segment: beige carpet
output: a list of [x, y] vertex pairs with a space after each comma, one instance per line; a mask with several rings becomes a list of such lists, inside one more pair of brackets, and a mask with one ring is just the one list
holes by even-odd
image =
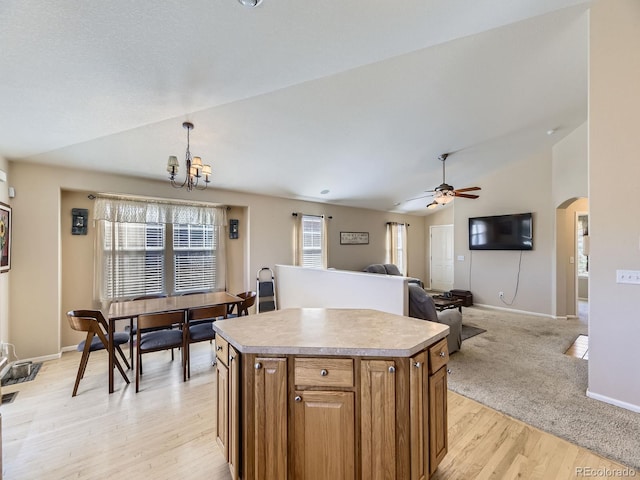
[[543, 430], [563, 438], [613, 460], [640, 470], [640, 414], [607, 404], [587, 397], [587, 361], [563, 354], [579, 334], [587, 334], [587, 327], [578, 320], [558, 320], [472, 307], [463, 309], [463, 323], [488, 330], [487, 332], [464, 341], [461, 350], [450, 357], [449, 389]]

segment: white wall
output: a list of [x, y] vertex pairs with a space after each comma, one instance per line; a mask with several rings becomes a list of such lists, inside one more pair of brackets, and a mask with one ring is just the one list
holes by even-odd
[[278, 308], [352, 308], [373, 309], [398, 315], [408, 315], [408, 281], [405, 277], [332, 269], [318, 269], [293, 266], [277, 265], [276, 270]]
[[590, 303], [589, 340], [589, 395], [640, 412], [640, 350], [637, 343], [640, 338], [640, 315], [638, 307], [640, 285], [616, 284], [616, 269], [640, 269], [640, 221], [638, 191], [638, 182], [640, 178], [640, 140], [638, 116], [640, 109], [640, 3], [636, 0], [597, 0], [592, 5], [590, 16], [589, 106], [589, 181], [591, 254], [589, 296]]
[[[553, 237], [555, 217], [551, 199], [551, 153], [549, 149], [514, 163], [488, 177], [481, 178], [475, 183], [482, 188], [479, 200], [455, 199], [454, 206], [455, 256], [464, 255], [465, 261], [454, 261], [455, 278], [454, 283], [456, 289], [470, 290], [475, 298], [473, 303], [548, 315], [552, 315], [552, 295], [551, 282], [553, 270], [554, 244]], [[468, 247], [468, 218], [472, 217], [533, 212], [534, 247], [533, 251], [523, 251], [520, 265], [520, 251], [470, 251]], [[500, 302], [499, 291], [505, 292], [505, 299], [510, 305]], [[518, 271], [520, 267], [519, 284]]]
[[552, 186], [553, 204], [556, 208], [569, 199], [573, 198], [588, 197], [588, 130], [587, 121], [556, 144], [552, 147]]

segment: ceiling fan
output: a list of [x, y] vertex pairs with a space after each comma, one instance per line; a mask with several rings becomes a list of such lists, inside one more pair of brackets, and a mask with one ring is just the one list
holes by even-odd
[[[442, 183], [434, 189], [425, 191], [435, 198], [433, 200], [426, 208], [433, 209], [440, 205], [444, 205], [448, 203], [456, 197], [475, 199], [479, 198], [479, 195], [464, 193], [467, 192], [481, 190], [481, 187], [470, 187], [459, 189], [454, 189], [454, 187], [446, 183], [445, 176], [445, 162], [449, 154], [445, 153], [439, 156], [438, 158], [442, 163], [443, 175], [443, 179]], [[423, 198], [430, 195], [426, 195], [418, 198]]]

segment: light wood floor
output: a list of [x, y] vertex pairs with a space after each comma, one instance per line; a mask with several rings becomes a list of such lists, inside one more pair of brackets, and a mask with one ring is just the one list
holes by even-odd
[[[65, 353], [60, 360], [45, 362], [35, 380], [3, 388], [2, 393], [19, 392], [12, 403], [1, 405], [4, 480], [104, 479], [114, 477], [125, 479], [230, 479], [229, 474], [214, 439], [215, 405], [212, 347], [206, 342], [192, 346], [192, 379], [182, 383], [179, 360], [171, 362], [169, 353], [161, 352], [144, 355], [145, 370], [140, 393], [136, 394], [134, 383], [126, 387], [120, 376], [116, 376], [116, 393], [107, 394], [106, 355], [102, 352], [93, 352], [77, 397], [71, 395], [80, 353]], [[438, 480], [507, 479], [561, 479], [578, 478], [576, 468], [619, 469], [623, 467], [449, 391], [449, 452], [433, 478]]]

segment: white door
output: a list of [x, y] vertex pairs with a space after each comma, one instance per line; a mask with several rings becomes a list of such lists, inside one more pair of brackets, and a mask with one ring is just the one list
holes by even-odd
[[453, 225], [439, 225], [430, 227], [430, 287], [433, 290], [446, 291], [453, 289], [454, 277], [454, 246]]

